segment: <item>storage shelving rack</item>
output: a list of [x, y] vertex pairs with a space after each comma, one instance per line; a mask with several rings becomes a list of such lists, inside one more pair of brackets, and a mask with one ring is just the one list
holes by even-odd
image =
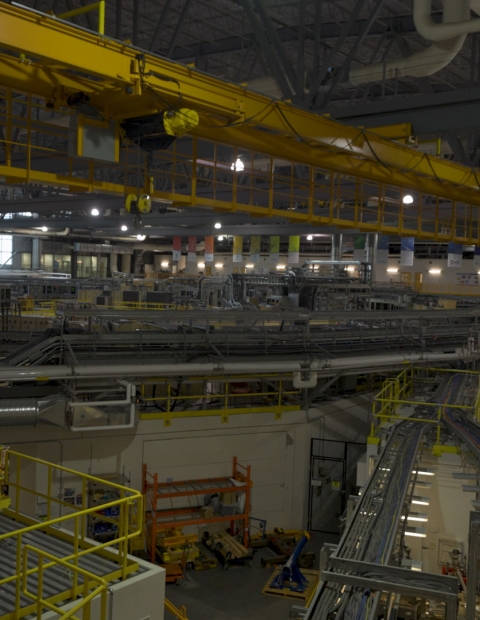
[[[251, 502], [251, 465], [244, 466], [238, 463], [237, 457], [233, 457], [232, 477], [225, 477], [165, 482], [159, 482], [157, 473], [152, 474], [148, 472], [147, 464], [143, 465], [142, 491], [146, 498], [146, 509], [145, 518], [147, 537], [150, 533], [148, 544], [151, 561], [154, 562], [157, 537], [159, 530], [219, 522], [230, 522], [233, 530], [235, 523], [243, 521], [243, 532], [242, 541], [244, 546], [248, 547], [249, 533], [249, 525]], [[205, 496], [219, 493], [245, 493], [245, 499], [244, 508], [242, 513], [227, 516], [217, 515], [208, 518], [202, 514], [201, 510]], [[176, 498], [189, 498], [190, 506], [174, 508], [173, 503]], [[170, 503], [170, 507], [164, 507], [166, 503]], [[158, 507], [162, 499], [162, 507]]]

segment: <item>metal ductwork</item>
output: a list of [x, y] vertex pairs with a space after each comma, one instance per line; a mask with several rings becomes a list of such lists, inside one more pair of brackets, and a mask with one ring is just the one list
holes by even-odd
[[413, 54], [407, 58], [384, 63], [376, 63], [357, 69], [352, 70], [349, 76], [349, 84], [356, 85], [408, 76], [417, 77], [424, 77], [434, 74], [448, 65], [462, 49], [466, 37], [469, 32], [480, 31], [480, 20], [469, 20], [470, 12], [470, 0], [444, 0], [444, 7], [442, 23], [437, 25], [431, 18], [431, 0], [415, 0], [414, 7], [415, 22], [421, 34], [433, 42], [429, 47]]
[[37, 399], [33, 398], [27, 399], [4, 399], [0, 400], [0, 427], [17, 427], [22, 426], [35, 427], [39, 425], [47, 425], [65, 427], [66, 423], [65, 412], [66, 414], [66, 400], [60, 396], [49, 397], [51, 398]]

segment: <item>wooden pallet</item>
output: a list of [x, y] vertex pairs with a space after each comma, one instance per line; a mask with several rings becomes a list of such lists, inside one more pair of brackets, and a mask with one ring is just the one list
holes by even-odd
[[304, 605], [306, 608], [310, 604], [319, 582], [319, 571], [307, 569], [302, 569], [302, 573], [308, 581], [308, 584], [304, 592], [295, 592], [286, 587], [283, 590], [270, 587], [270, 584], [273, 580], [279, 574], [282, 569], [281, 568], [275, 570], [270, 577], [262, 591], [263, 594], [281, 597], [291, 598], [304, 601]]

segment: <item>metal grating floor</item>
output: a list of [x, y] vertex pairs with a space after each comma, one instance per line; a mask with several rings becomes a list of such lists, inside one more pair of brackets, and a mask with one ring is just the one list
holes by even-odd
[[[45, 551], [57, 557], [64, 557], [73, 553], [73, 545], [65, 541], [38, 531], [33, 531], [23, 536], [23, 544], [28, 544]], [[66, 591], [71, 587], [71, 576], [68, 571], [58, 566], [47, 570], [44, 574], [44, 595], [51, 597]], [[0, 580], [15, 574], [16, 540], [13, 538], [0, 541]], [[79, 559], [79, 566], [99, 576], [109, 575], [119, 569], [117, 564], [97, 555], [89, 557], [83, 557]], [[15, 611], [15, 582], [0, 586], [0, 620], [5, 615]], [[21, 529], [25, 526], [10, 519], [4, 515], [0, 514], [0, 535]], [[37, 593], [37, 578], [35, 574], [28, 578], [29, 592]], [[31, 605], [33, 601], [29, 598], [21, 595], [21, 609]], [[28, 567], [33, 569], [36, 565], [35, 556], [32, 554]]]

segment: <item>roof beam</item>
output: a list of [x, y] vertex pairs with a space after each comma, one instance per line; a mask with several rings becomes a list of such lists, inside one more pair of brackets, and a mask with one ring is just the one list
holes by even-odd
[[480, 116], [480, 88], [476, 87], [440, 93], [424, 94], [410, 97], [377, 102], [370, 102], [364, 105], [355, 104], [350, 106], [340, 107], [331, 106], [324, 110], [337, 120], [356, 126], [370, 127], [396, 124], [404, 121], [406, 114], [414, 129], [415, 135], [436, 134], [441, 134], [452, 131], [467, 131], [477, 129]]

